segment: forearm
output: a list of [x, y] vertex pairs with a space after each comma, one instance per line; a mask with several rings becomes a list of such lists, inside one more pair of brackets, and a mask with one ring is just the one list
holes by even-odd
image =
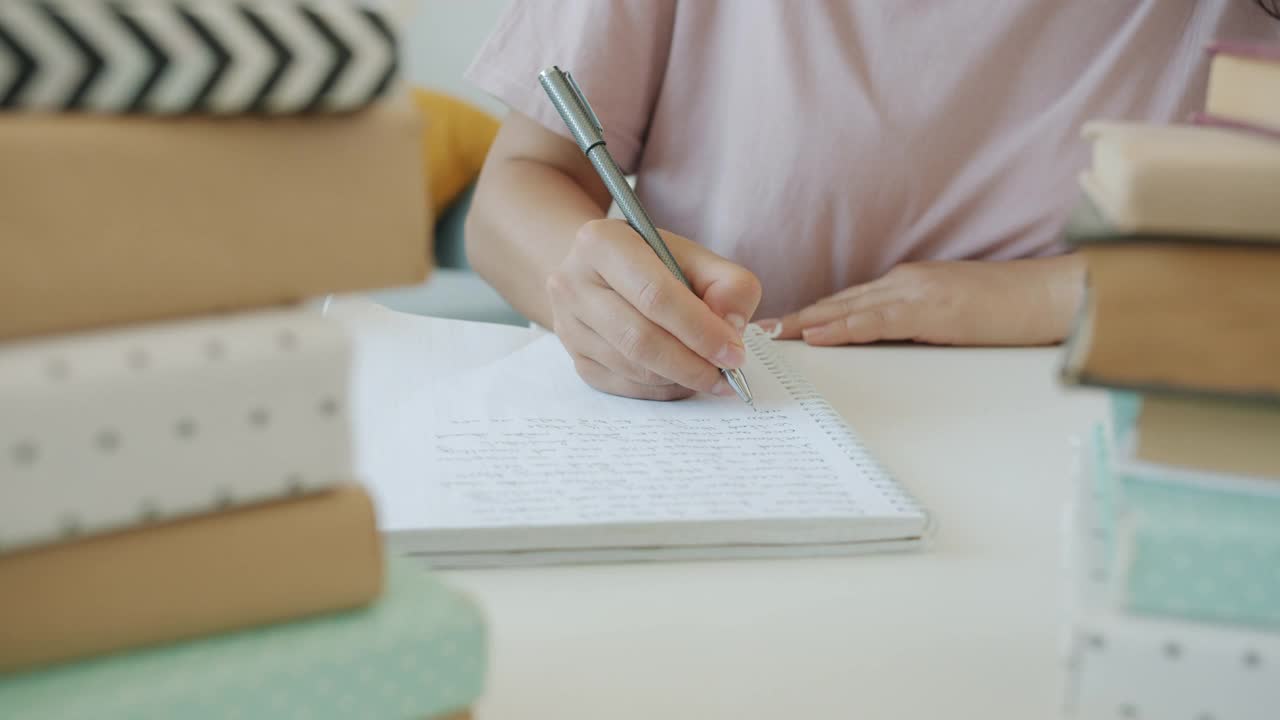
[[482, 174], [466, 225], [467, 256], [474, 269], [527, 318], [545, 327], [551, 327], [553, 322], [545, 289], [546, 279], [560, 264], [568, 253], [578, 229], [586, 222], [604, 217], [605, 211], [579, 183], [557, 168], [536, 160], [520, 158], [502, 159]]

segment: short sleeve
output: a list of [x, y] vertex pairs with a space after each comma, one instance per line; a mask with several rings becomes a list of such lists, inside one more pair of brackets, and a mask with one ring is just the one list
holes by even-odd
[[590, 101], [605, 128], [605, 139], [613, 156], [625, 172], [633, 174], [668, 63], [676, 0], [513, 0], [466, 73], [467, 80], [512, 108], [567, 138], [571, 136], [538, 82], [538, 72], [554, 64], [571, 73]]

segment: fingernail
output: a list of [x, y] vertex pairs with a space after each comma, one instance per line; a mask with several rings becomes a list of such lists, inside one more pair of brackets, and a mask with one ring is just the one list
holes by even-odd
[[746, 319], [741, 315], [734, 313], [730, 313], [725, 316], [726, 321], [730, 323], [739, 333], [743, 332], [746, 326]]
[[717, 396], [725, 397], [732, 396], [736, 394], [732, 387], [723, 379], [718, 381], [713, 387], [711, 393]]
[[713, 358], [713, 361], [722, 368], [737, 369], [745, 362], [745, 350], [742, 345], [730, 343], [722, 347]]
[[766, 332], [773, 332], [777, 326], [781, 324], [781, 321], [777, 319], [762, 319], [756, 322], [762, 330]]
[[802, 331], [802, 335], [805, 343], [821, 341], [826, 338], [826, 331], [820, 327], [813, 328], [808, 328]]

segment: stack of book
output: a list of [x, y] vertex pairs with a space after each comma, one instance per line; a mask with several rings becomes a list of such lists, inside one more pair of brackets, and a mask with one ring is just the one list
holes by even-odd
[[333, 717], [427, 718], [465, 714], [480, 692], [485, 670], [483, 622], [472, 603], [418, 569], [387, 563], [372, 501], [355, 476], [351, 419], [352, 338], [308, 300], [331, 293], [391, 287], [421, 281], [426, 273], [428, 239], [419, 115], [398, 84], [398, 37], [385, 12], [354, 0], [159, 0], [151, 2], [4, 0], [0, 10], [0, 432], [0, 718]]
[[1081, 319], [1065, 351], [1064, 376], [1068, 382], [1105, 388], [1110, 394], [1112, 417], [1085, 442], [1081, 490], [1071, 534], [1074, 574], [1069, 706], [1074, 717], [1180, 720], [1265, 720], [1280, 709], [1280, 49], [1218, 45], [1213, 52], [1205, 112], [1183, 126], [1095, 123], [1084, 131], [1093, 144], [1092, 166], [1081, 176], [1085, 198], [1067, 228], [1067, 238], [1088, 260], [1088, 292]]

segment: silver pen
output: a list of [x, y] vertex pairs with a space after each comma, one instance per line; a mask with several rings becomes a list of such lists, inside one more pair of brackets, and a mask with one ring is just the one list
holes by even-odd
[[[658, 256], [663, 263], [684, 285], [692, 290], [692, 286], [682, 271], [615, 161], [607, 150], [600, 121], [571, 75], [554, 66], [539, 73], [539, 81], [578, 144], [604, 182], [609, 192], [630, 225]], [[726, 381], [744, 402], [753, 405], [753, 397], [742, 370], [721, 368]]]

